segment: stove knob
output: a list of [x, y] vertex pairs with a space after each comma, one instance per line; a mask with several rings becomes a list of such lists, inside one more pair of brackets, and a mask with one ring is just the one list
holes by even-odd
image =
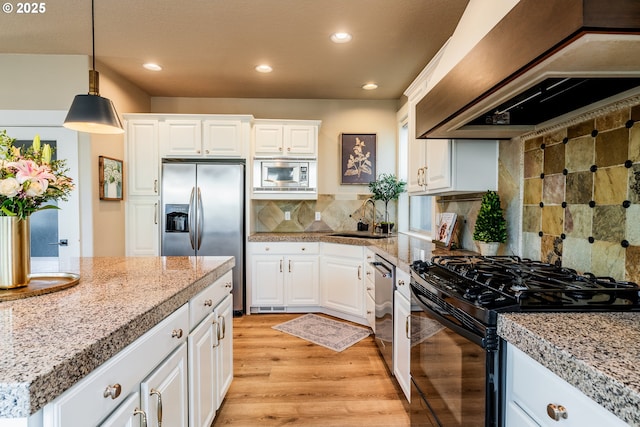
[[463, 295], [464, 298], [473, 301], [477, 299], [483, 288], [479, 286], [471, 286], [465, 290], [465, 292]]
[[496, 296], [494, 292], [489, 290], [486, 290], [479, 294], [477, 300], [480, 305], [486, 306], [494, 302], [496, 298]]

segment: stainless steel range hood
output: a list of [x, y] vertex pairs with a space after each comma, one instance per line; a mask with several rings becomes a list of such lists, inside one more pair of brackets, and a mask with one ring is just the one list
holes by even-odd
[[429, 91], [416, 107], [416, 138], [474, 138], [507, 139], [532, 131], [585, 109], [607, 104], [615, 99], [640, 95], [640, 1], [628, 0], [547, 0], [542, 3], [535, 0], [521, 0], [476, 46], [472, 51]]

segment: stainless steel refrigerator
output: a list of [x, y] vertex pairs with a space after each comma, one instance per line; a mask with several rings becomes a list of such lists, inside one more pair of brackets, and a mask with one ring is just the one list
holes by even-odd
[[245, 291], [244, 274], [244, 249], [245, 233], [244, 229], [245, 217], [244, 209], [245, 191], [245, 164], [241, 162], [205, 161], [192, 161], [164, 159], [162, 166], [162, 184], [161, 188], [162, 224], [161, 255], [166, 256], [182, 256], [186, 255], [209, 256], [234, 256], [236, 265], [233, 270], [233, 304], [234, 314], [243, 314], [245, 309], [244, 298]]

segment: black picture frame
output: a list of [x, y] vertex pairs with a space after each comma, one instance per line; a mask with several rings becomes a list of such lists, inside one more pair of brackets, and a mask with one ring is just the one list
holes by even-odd
[[342, 133], [340, 136], [341, 148], [340, 152], [341, 158], [341, 184], [367, 185], [376, 178], [377, 133]]

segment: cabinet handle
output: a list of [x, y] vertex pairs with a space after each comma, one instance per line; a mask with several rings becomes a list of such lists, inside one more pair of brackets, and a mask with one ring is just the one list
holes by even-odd
[[211, 299], [207, 299], [206, 301], [205, 299], [204, 305], [207, 307], [211, 307], [212, 305], [212, 301]]
[[358, 267], [358, 280], [361, 280], [362, 278], [361, 274], [362, 268], [362, 267], [360, 264]]
[[265, 251], [269, 251], [270, 249], [270, 247], [265, 247]]
[[158, 205], [157, 201], [154, 205], [154, 224], [157, 225], [158, 223]]
[[404, 286], [405, 283], [404, 280], [399, 280], [398, 282], [398, 286]]
[[279, 151], [283, 151], [283, 148], [281, 147], [279, 147]]
[[406, 338], [410, 340], [411, 338], [409, 331], [410, 331], [410, 316], [406, 316], [405, 325]]
[[304, 247], [302, 247], [301, 250], [304, 251], [307, 249]]
[[147, 419], [145, 411], [138, 409], [140, 408], [135, 408], [133, 415], [140, 415], [141, 417], [141, 427], [147, 427]]
[[370, 287], [365, 288], [368, 290], [366, 291], [371, 291], [374, 289]]
[[289, 147], [287, 147], [287, 151], [289, 151], [290, 153], [291, 149], [290, 147]]
[[182, 338], [183, 332], [183, 330], [181, 329], [174, 329], [172, 332], [172, 338]]
[[210, 150], [206, 149], [208, 150], [205, 150], [206, 155], [207, 154], [210, 154]]
[[288, 262], [288, 272], [291, 273], [292, 271], [292, 262], [290, 259]]
[[281, 258], [280, 262], [280, 266], [279, 270], [281, 274], [283, 271], [283, 261]]
[[158, 180], [156, 179], [154, 180], [153, 189], [154, 193], [157, 193], [158, 191]]
[[106, 398], [110, 397], [113, 399], [115, 399], [119, 397], [121, 393], [122, 389], [120, 384], [116, 383], [117, 384], [107, 386], [104, 391], [103, 393], [103, 397]]
[[564, 406], [551, 403], [550, 402], [547, 406], [547, 413], [549, 417], [556, 421], [560, 421], [561, 418], [566, 419], [568, 418], [568, 414], [566, 409]]
[[[221, 316], [217, 316], [220, 320], [221, 321], [217, 324], [219, 325], [218, 338], [219, 341], [224, 339], [226, 335], [226, 322], [225, 317]], [[220, 336], [220, 328], [222, 332], [222, 336]]]
[[367, 315], [371, 315], [373, 312], [369, 310], [367, 311]]
[[162, 411], [162, 396], [160, 391], [151, 388], [150, 393], [151, 396], [156, 395], [158, 399], [157, 414], [158, 427], [162, 427], [162, 420], [163, 416]]
[[217, 321], [213, 319], [212, 324], [214, 325], [216, 332], [215, 330], [216, 343], [211, 347], [215, 348], [218, 347], [220, 343], [219, 325]]
[[231, 289], [232, 287], [232, 282], [228, 282], [225, 284], [225, 288]]
[[371, 274], [371, 271], [367, 271], [366, 274], [368, 276], [372, 275]]

